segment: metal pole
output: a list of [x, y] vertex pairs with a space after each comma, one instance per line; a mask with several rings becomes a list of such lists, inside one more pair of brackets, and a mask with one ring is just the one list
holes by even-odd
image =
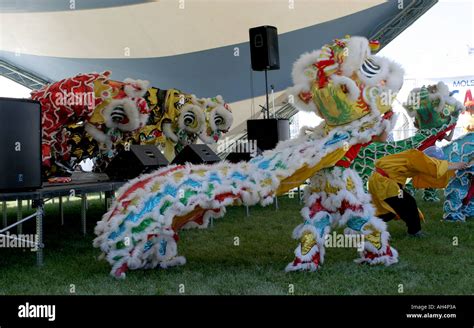
[[105, 210], [107, 211], [112, 204], [113, 201], [115, 196], [115, 191], [113, 190], [109, 191], [106, 191], [105, 194]]
[[61, 195], [59, 198], [59, 207], [61, 223], [61, 226], [64, 226], [64, 217], [63, 204], [63, 200]]
[[275, 210], [278, 211], [279, 209], [278, 198], [279, 197], [275, 196]]
[[105, 191], [104, 194], [105, 206], [105, 210], [107, 211], [110, 205], [112, 197], [113, 197], [113, 191]]
[[36, 249], [37, 255], [37, 265], [42, 267], [44, 259], [43, 248], [44, 247], [43, 242], [43, 201], [39, 199], [36, 208], [36, 230], [37, 244]]
[[3, 227], [6, 227], [8, 225], [7, 214], [7, 206], [6, 201], [3, 201]]
[[250, 206], [245, 206], [246, 210], [246, 216], [249, 217], [250, 216], [249, 207]]
[[265, 69], [265, 80], [266, 96], [266, 118], [268, 119], [270, 118], [269, 111], [269, 101], [268, 88], [267, 73], [267, 69]]
[[85, 194], [81, 194], [81, 220], [82, 230], [84, 237], [86, 234], [86, 196]]
[[270, 85], [272, 100], [272, 107], [273, 117], [276, 118], [275, 105], [274, 88], [274, 86], [272, 85]]
[[[22, 200], [18, 199], [17, 202], [17, 221], [21, 221], [22, 219]], [[18, 234], [22, 234], [22, 224], [18, 224], [20, 225], [17, 225], [17, 232]]]

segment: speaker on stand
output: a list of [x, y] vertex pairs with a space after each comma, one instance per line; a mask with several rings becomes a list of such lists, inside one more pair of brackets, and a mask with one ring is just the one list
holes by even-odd
[[269, 113], [268, 80], [267, 70], [278, 70], [280, 67], [279, 56], [278, 35], [277, 28], [273, 26], [269, 26], [265, 25], [249, 29], [251, 60], [252, 71], [265, 71], [265, 77], [266, 101], [266, 106], [264, 118], [270, 118]]
[[247, 121], [248, 142], [256, 142], [259, 149], [264, 150], [273, 149], [279, 141], [285, 140], [289, 139], [290, 134], [289, 129], [289, 121], [286, 119], [278, 119], [274, 118], [270, 119], [269, 108], [268, 83], [267, 74], [267, 70], [277, 70], [280, 68], [279, 53], [277, 28], [272, 26], [262, 26], [249, 29], [251, 58], [251, 66], [253, 71], [265, 71], [266, 107], [264, 111], [264, 119], [250, 120]]
[[[265, 71], [265, 76], [266, 106], [264, 112], [264, 120], [247, 120], [247, 126], [248, 138], [249, 142], [257, 141], [257, 147], [263, 150], [273, 149], [279, 141], [289, 139], [289, 120], [270, 119], [269, 105], [268, 78], [267, 74], [268, 70], [278, 70], [280, 67], [279, 56], [278, 37], [277, 28], [273, 26], [261, 26], [249, 29], [251, 60], [251, 66], [254, 71]], [[277, 197], [275, 203], [278, 209], [278, 201]]]

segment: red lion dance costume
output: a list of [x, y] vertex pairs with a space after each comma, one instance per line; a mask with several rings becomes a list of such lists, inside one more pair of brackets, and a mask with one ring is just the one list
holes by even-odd
[[31, 98], [40, 102], [42, 110], [42, 162], [46, 175], [50, 175], [54, 169], [54, 163], [67, 162], [71, 160], [71, 146], [69, 142], [70, 137], [66, 127], [79, 124], [95, 140], [107, 149], [111, 148], [114, 141], [114, 130], [131, 132], [142, 128], [148, 120], [149, 110], [147, 103], [143, 97], [147, 91], [148, 81], [127, 79], [123, 82], [113, 81], [109, 79], [110, 72], [82, 74], [53, 83], [31, 93]]

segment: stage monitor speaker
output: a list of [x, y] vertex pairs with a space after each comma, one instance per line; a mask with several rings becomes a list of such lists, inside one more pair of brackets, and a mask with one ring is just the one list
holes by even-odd
[[246, 162], [250, 161], [251, 159], [261, 155], [262, 151], [258, 148], [255, 149], [257, 150], [253, 150], [253, 152], [249, 151], [248, 149], [244, 151], [234, 151], [229, 153], [226, 157], [226, 161], [233, 163], [238, 163], [243, 161]]
[[30, 190], [40, 188], [42, 184], [41, 169], [41, 107], [39, 102], [25, 99], [4, 98], [0, 98], [0, 138], [1, 142], [0, 153], [0, 190], [6, 191], [15, 190]]
[[185, 147], [175, 158], [172, 162], [172, 164], [183, 164], [187, 163], [196, 164], [210, 164], [218, 162], [221, 160], [207, 145], [203, 144], [192, 144]]
[[256, 146], [263, 151], [267, 150], [274, 149], [278, 142], [290, 139], [289, 119], [255, 119], [253, 120], [247, 120], [247, 128], [248, 138], [249, 142], [256, 141]]
[[130, 145], [130, 149], [123, 149], [115, 156], [107, 167], [105, 173], [113, 180], [127, 180], [132, 179], [144, 173], [148, 173], [161, 167], [167, 166], [169, 163], [159, 149], [153, 145]]
[[272, 70], [276, 70], [280, 68], [279, 56], [278, 37], [277, 28], [272, 26], [261, 26], [249, 29], [251, 60], [251, 66], [254, 71]]

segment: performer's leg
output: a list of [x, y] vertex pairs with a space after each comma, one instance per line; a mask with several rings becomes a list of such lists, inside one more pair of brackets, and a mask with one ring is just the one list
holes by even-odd
[[412, 235], [418, 233], [421, 229], [421, 225], [419, 213], [416, 201], [409, 193], [402, 189], [403, 191], [402, 197], [394, 197], [388, 198], [384, 200], [388, 205], [394, 209], [397, 214], [406, 224], [408, 228], [408, 233]]
[[396, 215], [390, 212], [382, 215], [379, 215], [377, 216], [385, 222], [388, 222], [394, 219], [395, 217], [396, 219]]
[[[360, 237], [356, 241], [362, 239], [362, 245], [357, 245], [360, 256], [356, 261], [358, 263], [381, 264], [390, 265], [398, 262], [398, 254], [396, 250], [389, 245], [389, 236], [386, 223], [379, 218], [375, 216], [375, 210], [372, 204], [370, 195], [365, 192], [362, 187], [362, 182], [357, 173], [352, 170], [346, 169], [343, 173], [343, 178], [346, 180], [347, 190], [339, 192], [334, 201], [342, 198], [339, 208], [340, 217], [338, 221], [339, 225], [346, 225], [344, 232], [352, 237]], [[387, 216], [388, 220], [392, 216]]]
[[398, 262], [398, 252], [390, 246], [389, 241], [390, 236], [387, 230], [386, 223], [380, 219], [370, 214], [371, 210], [364, 206], [365, 207], [359, 212], [350, 211], [343, 214], [347, 221], [347, 227], [344, 231], [346, 238], [349, 234], [351, 236], [350, 240], [356, 241], [351, 244], [357, 248], [361, 257], [355, 260], [356, 263], [367, 263], [372, 265], [379, 264], [384, 264], [387, 266]]
[[295, 260], [287, 265], [286, 271], [308, 270], [313, 271], [317, 270], [324, 260], [325, 247], [324, 247], [325, 237], [330, 231], [333, 218], [327, 210], [321, 205], [321, 199], [317, 193], [307, 196], [306, 206], [300, 211], [306, 222], [296, 227], [293, 233], [293, 238], [300, 241], [295, 251]]
[[[349, 226], [344, 233], [364, 235], [365, 242], [360, 250], [361, 258], [356, 261], [373, 264], [382, 263], [389, 265], [398, 262], [398, 254], [395, 249], [391, 248], [388, 242], [389, 234], [386, 229], [386, 224], [380, 219], [375, 217], [375, 210], [372, 205], [370, 196], [364, 191], [361, 179], [354, 170], [336, 168], [321, 173], [312, 178], [311, 184], [306, 190], [308, 195], [305, 207], [301, 212], [305, 219], [304, 223], [295, 229], [293, 237], [300, 240], [300, 244], [295, 251], [296, 259], [286, 267], [286, 271], [301, 270], [316, 270], [324, 259], [324, 244], [326, 235], [330, 232], [331, 227], [345, 225]], [[313, 189], [314, 193], [310, 194]]]

